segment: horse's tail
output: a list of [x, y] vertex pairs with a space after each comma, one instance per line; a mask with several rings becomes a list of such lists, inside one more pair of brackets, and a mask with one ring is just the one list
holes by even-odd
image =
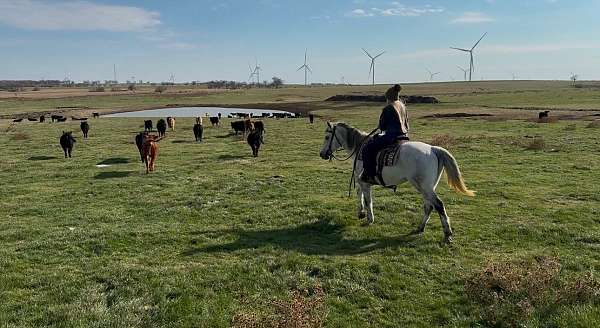
[[445, 149], [440, 147], [433, 146], [432, 151], [437, 157], [440, 162], [443, 166], [446, 171], [449, 186], [459, 193], [469, 196], [473, 197], [475, 194], [475, 192], [468, 189], [464, 181], [455, 158], [452, 155], [452, 154]]

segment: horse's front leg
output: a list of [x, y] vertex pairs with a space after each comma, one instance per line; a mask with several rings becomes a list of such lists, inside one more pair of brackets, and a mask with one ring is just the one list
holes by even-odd
[[366, 216], [364, 195], [360, 184], [358, 184], [357, 187], [358, 210], [357, 212], [358, 214], [358, 218], [363, 220]]
[[372, 185], [361, 183], [361, 188], [363, 192], [364, 200], [365, 205], [367, 213], [367, 222], [368, 224], [372, 224], [374, 223], [374, 219], [372, 203], [371, 186]]

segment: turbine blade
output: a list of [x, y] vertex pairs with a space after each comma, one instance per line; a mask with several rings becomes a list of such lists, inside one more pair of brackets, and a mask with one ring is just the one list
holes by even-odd
[[461, 51], [466, 52], [470, 52], [470, 50], [461, 48], [451, 47], [450, 48], [452, 49]]
[[371, 65], [369, 71], [369, 78], [371, 75], [371, 73], [373, 69], [374, 65], [374, 60], [372, 60]]
[[483, 35], [475, 44], [471, 49], [471, 51], [475, 49], [475, 48], [482, 40], [487, 34], [487, 33], [486, 31]]
[[383, 52], [374, 57], [373, 59], [375, 59], [379, 57], [385, 53], [385, 51], [383, 51]]
[[361, 48], [366, 55], [370, 58], [373, 59], [373, 57], [363, 48]]
[[305, 65], [301, 66], [296, 70], [299, 71], [305, 67]]
[[312, 71], [309, 66], [306, 66], [306, 68], [311, 74], [312, 72]]

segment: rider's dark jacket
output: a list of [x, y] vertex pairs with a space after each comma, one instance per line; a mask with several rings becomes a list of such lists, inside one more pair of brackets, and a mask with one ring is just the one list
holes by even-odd
[[380, 116], [379, 123], [379, 129], [383, 132], [385, 132], [385, 135], [398, 137], [403, 136], [407, 136], [409, 128], [408, 119], [407, 113], [404, 105], [398, 101], [387, 105], [383, 110]]

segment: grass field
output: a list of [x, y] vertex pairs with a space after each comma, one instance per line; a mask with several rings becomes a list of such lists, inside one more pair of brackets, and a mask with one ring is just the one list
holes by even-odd
[[[419, 194], [406, 184], [395, 192], [379, 189], [374, 192], [375, 225], [366, 226], [356, 218], [355, 199], [346, 197], [351, 163], [326, 162], [318, 157], [325, 125], [320, 120], [312, 126], [303, 119], [266, 120], [265, 144], [259, 158], [252, 158], [249, 146], [238, 137], [230, 136], [227, 121], [221, 129], [206, 128], [204, 144], [193, 143], [192, 119], [178, 119], [177, 129], [161, 142], [156, 172], [146, 175], [132, 139], [142, 126], [142, 119], [91, 119], [90, 139], [82, 140], [77, 122], [9, 124], [8, 120], [0, 121], [0, 182], [0, 327], [322, 327], [476, 327], [480, 326], [593, 327], [600, 323], [600, 280], [595, 276], [600, 268], [600, 125], [592, 122], [593, 116], [542, 124], [520, 119], [534, 117], [538, 112], [517, 107], [561, 108], [570, 115], [584, 109], [586, 115], [595, 115], [597, 92], [594, 88], [570, 88], [566, 82], [491, 83], [408, 85], [405, 93], [437, 95], [444, 104], [410, 106], [412, 138], [446, 146], [459, 161], [468, 186], [478, 192], [474, 199], [457, 195], [443, 182], [437, 190], [445, 202], [455, 233], [453, 246], [441, 245], [443, 235], [439, 220], [434, 215], [423, 236], [407, 236], [421, 221], [422, 205]], [[204, 95], [152, 95], [28, 100], [4, 99], [0, 101], [0, 114], [13, 115], [90, 102], [88, 107], [108, 110], [175, 103], [216, 103], [309, 102], [317, 114], [371, 131], [381, 109], [379, 104], [325, 104], [320, 101], [332, 94], [384, 90], [379, 87], [261, 90]], [[497, 120], [421, 118], [433, 112], [484, 111], [504, 117]], [[77, 142], [72, 160], [65, 160], [57, 142], [62, 130], [76, 130]]]

